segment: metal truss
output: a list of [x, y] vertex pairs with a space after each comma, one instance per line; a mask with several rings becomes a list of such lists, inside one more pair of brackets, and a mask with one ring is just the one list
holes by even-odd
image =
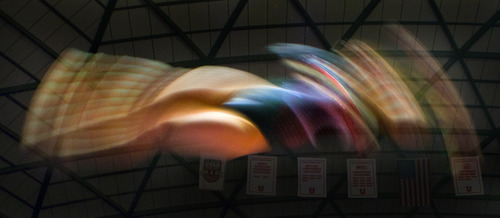
[[[192, 67], [209, 64], [223, 64], [274, 61], [279, 59], [275, 56], [266, 54], [235, 57], [215, 57], [231, 31], [240, 30], [263, 29], [294, 27], [310, 27], [325, 49], [341, 48], [343, 44], [337, 44], [332, 46], [318, 26], [331, 25], [351, 25], [341, 39], [348, 40], [364, 25], [380, 25], [385, 22], [365, 21], [379, 4], [381, 0], [370, 0], [354, 22], [318, 23], [313, 20], [299, 0], [288, 1], [299, 13], [306, 22], [298, 24], [269, 25], [238, 27], [233, 26], [249, 2], [247, 0], [239, 0], [222, 29], [199, 31], [200, 32], [221, 31], [207, 55], [190, 39], [190, 35], [197, 32], [184, 32], [161, 8], [170, 5], [203, 2], [198, 0], [157, 3], [152, 0], [143, 0], [143, 5], [116, 8], [117, 0], [108, 0], [106, 6], [98, 1], [104, 10], [101, 20], [95, 35], [91, 38], [49, 3], [45, 0], [39, 0], [42, 4], [90, 43], [89, 52], [97, 52], [102, 45], [146, 39], [169, 37], [179, 37], [199, 58], [194, 60], [170, 63], [175, 66]], [[123, 207], [87, 181], [91, 177], [82, 177], [65, 166], [66, 162], [93, 158], [97, 156], [84, 155], [70, 159], [62, 159], [52, 158], [37, 149], [30, 151], [40, 156], [43, 160], [21, 164], [16, 164], [1, 156], [0, 161], [7, 163], [10, 167], [0, 168], [0, 176], [21, 172], [41, 186], [34, 206], [14, 192], [0, 185], [0, 190], [33, 210], [32, 217], [38, 217], [42, 210], [64, 205], [80, 203], [89, 200], [99, 199], [116, 211], [116, 215], [125, 217], [154, 215], [208, 208], [222, 208], [219, 217], [225, 217], [230, 210], [240, 217], [250, 217], [238, 206], [262, 203], [270, 203], [304, 201], [304, 199], [294, 196], [281, 196], [272, 198], [236, 199], [246, 183], [245, 175], [238, 179], [234, 188], [227, 197], [221, 192], [211, 192], [219, 201], [215, 202], [160, 208], [137, 211], [136, 208], [144, 192], [155, 191], [146, 187], [155, 169], [168, 166], [158, 164], [160, 158], [165, 154], [161, 151], [157, 151], [147, 167], [131, 169], [126, 171], [114, 172], [117, 174], [143, 170], [145, 173], [129, 207]], [[486, 136], [481, 142], [481, 147], [485, 148], [495, 140], [500, 141], [500, 129], [496, 125], [487, 105], [476, 84], [478, 80], [473, 78], [471, 71], [465, 62], [466, 58], [500, 59], [500, 53], [494, 53], [470, 51], [471, 47], [492, 28], [499, 26], [500, 10], [496, 11], [485, 23], [470, 25], [480, 25], [479, 29], [459, 48], [448, 26], [452, 24], [446, 21], [434, 0], [427, 1], [438, 21], [400, 22], [404, 25], [430, 25], [439, 26], [444, 32], [453, 51], [430, 51], [434, 56], [448, 59], [442, 66], [442, 70], [447, 70], [457, 62], [464, 71], [466, 78], [479, 102], [475, 107], [482, 110], [491, 129], [478, 131]], [[114, 11], [143, 7], [151, 9], [167, 27], [173, 29], [172, 33], [106, 41], [102, 40]], [[49, 185], [57, 184], [50, 181], [56, 169], [71, 178], [61, 182], [76, 182], [95, 196], [90, 198], [56, 205], [43, 205]], [[309, 217], [323, 217], [326, 206], [331, 205], [335, 210], [337, 216], [346, 217], [351, 215], [342, 210], [336, 201], [347, 197], [336, 193], [347, 181], [347, 174], [334, 175], [337, 179], [328, 192], [328, 197], [324, 199], [310, 199], [319, 205]], [[0, 88], [0, 97], [5, 97], [25, 111], [28, 107], [15, 99], [12, 94], [35, 90], [40, 82], [39, 78], [1, 51], [0, 56], [34, 81], [32, 83]], [[0, 18], [54, 59], [58, 57], [58, 53], [0, 9]], [[443, 174], [441, 180], [432, 187], [432, 197], [438, 199], [450, 199], [455, 197], [437, 192], [452, 180], [450, 174]], [[194, 176], [198, 176], [198, 171], [187, 160], [171, 151], [169, 157], [175, 159], [177, 163]], [[0, 132], [19, 142], [20, 138], [19, 134], [0, 123]], [[43, 181], [29, 174], [30, 169], [46, 168]], [[396, 57], [406, 55], [400, 51], [380, 51], [383, 56]], [[398, 199], [397, 193], [379, 193], [381, 199]], [[433, 201], [431, 205], [434, 217], [448, 215], [439, 211]], [[410, 217], [420, 214], [418, 207], [400, 215]], [[113, 150], [99, 155], [109, 156], [133, 151]], [[500, 196], [488, 195], [481, 198], [498, 200]], [[288, 156], [292, 158], [298, 156], [289, 150]], [[396, 150], [397, 155], [404, 156], [403, 152]], [[107, 175], [96, 175], [92, 178], [99, 178]], [[178, 186], [167, 188], [183, 188]], [[494, 178], [499, 175], [489, 175]]]

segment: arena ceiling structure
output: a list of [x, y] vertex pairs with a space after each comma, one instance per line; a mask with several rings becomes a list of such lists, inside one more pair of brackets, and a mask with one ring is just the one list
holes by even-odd
[[[500, 1], [494, 0], [260, 0], [0, 0], [0, 217], [285, 217], [500, 217], [500, 122]], [[226, 163], [224, 191], [205, 191], [198, 188], [199, 158], [185, 157], [162, 150], [139, 148], [123, 151], [111, 150], [92, 154], [61, 158], [52, 158], [37, 150], [22, 149], [20, 145], [23, 123], [34, 92], [50, 66], [66, 48], [73, 48], [92, 53], [100, 52], [113, 55], [125, 55], [161, 61], [175, 66], [192, 68], [204, 65], [222, 65], [248, 71], [271, 81], [289, 76], [291, 72], [265, 47], [274, 43], [297, 43], [329, 50], [340, 47], [342, 40], [356, 39], [368, 43], [390, 63], [411, 72], [412, 61], [384, 30], [384, 25], [398, 23], [415, 35], [438, 61], [458, 90], [472, 116], [483, 154], [482, 176], [485, 194], [474, 196], [455, 196], [448, 157], [438, 133], [424, 151], [409, 151], [397, 148], [385, 138], [379, 138], [381, 149], [367, 156], [377, 161], [378, 197], [369, 199], [348, 198], [346, 159], [356, 157], [356, 153], [343, 151], [335, 147], [335, 141], [325, 141], [329, 146], [322, 152], [309, 147], [291, 151], [274, 145], [271, 152], [264, 154], [278, 157], [277, 191], [275, 196], [246, 195], [247, 157], [240, 157]], [[431, 161], [431, 205], [427, 207], [404, 207], [400, 205], [399, 183], [395, 160], [403, 157], [429, 157]], [[326, 198], [306, 198], [297, 196], [297, 157], [322, 157], [328, 160], [327, 176], [328, 194]]]

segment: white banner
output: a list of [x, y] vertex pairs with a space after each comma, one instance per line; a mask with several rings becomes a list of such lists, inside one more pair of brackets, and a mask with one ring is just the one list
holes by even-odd
[[347, 159], [348, 177], [348, 194], [349, 198], [377, 198], [377, 187], [376, 168], [376, 164], [375, 159]]
[[224, 181], [225, 161], [220, 159], [205, 157], [200, 157], [199, 178], [199, 188], [205, 190], [219, 190], [217, 191], [223, 190]]
[[480, 195], [484, 194], [481, 172], [479, 160], [479, 157], [475, 156], [476, 157], [451, 157], [451, 163], [452, 173], [454, 180], [455, 193], [457, 196], [472, 195]]
[[298, 192], [298, 196], [305, 197], [326, 197], [327, 193], [326, 186], [326, 159], [322, 158], [298, 158], [298, 180], [299, 187]]
[[248, 157], [247, 185], [247, 194], [258, 195], [275, 195], [276, 179], [277, 157], [252, 155]]

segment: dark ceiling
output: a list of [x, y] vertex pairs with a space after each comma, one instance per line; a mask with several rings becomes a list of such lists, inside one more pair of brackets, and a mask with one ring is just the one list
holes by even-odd
[[[331, 0], [227, 0], [213, 1], [191, 0], [156, 1], [151, 0], [0, 0], [0, 217], [99, 217], [103, 216], [236, 217], [403, 217], [477, 217], [500, 216], [500, 136], [497, 124], [500, 120], [500, 48], [500, 1], [496, 0]], [[305, 44], [325, 49], [335, 49], [340, 40], [358, 39], [367, 42], [393, 65], [410, 66], [412, 60], [384, 33], [382, 25], [396, 22], [401, 24], [416, 36], [430, 51], [440, 63], [457, 88], [472, 116], [483, 150], [484, 160], [483, 171], [484, 195], [468, 197], [455, 197], [446, 152], [438, 135], [426, 151], [400, 151], [383, 138], [380, 139], [381, 149], [369, 156], [377, 160], [379, 188], [378, 199], [349, 199], [346, 193], [346, 159], [357, 157], [353, 153], [332, 149], [320, 152], [310, 148], [293, 151], [277, 148], [267, 155], [279, 156], [277, 196], [252, 196], [245, 194], [246, 176], [246, 157], [228, 161], [224, 191], [199, 191], [198, 186], [198, 159], [185, 157], [166, 152], [139, 148], [125, 152], [112, 150], [96, 154], [57, 159], [48, 158], [43, 152], [19, 149], [21, 129], [32, 95], [52, 62], [67, 48], [76, 48], [84, 51], [141, 57], [165, 62], [175, 66], [192, 67], [204, 65], [223, 65], [245, 70], [270, 80], [286, 77], [289, 73], [276, 57], [267, 51], [266, 45], [278, 42]], [[398, 157], [431, 157], [432, 206], [419, 208], [401, 207], [399, 203], [398, 179], [394, 162]], [[328, 198], [297, 198], [297, 171], [296, 160], [298, 156], [323, 157], [328, 159]]]

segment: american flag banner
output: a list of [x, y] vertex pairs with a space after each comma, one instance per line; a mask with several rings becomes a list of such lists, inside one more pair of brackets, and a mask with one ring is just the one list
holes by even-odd
[[417, 159], [402, 159], [398, 160], [398, 169], [400, 177], [401, 201], [402, 206], [420, 207], [424, 206], [428, 206], [430, 203], [430, 162], [428, 158], [419, 158]]

